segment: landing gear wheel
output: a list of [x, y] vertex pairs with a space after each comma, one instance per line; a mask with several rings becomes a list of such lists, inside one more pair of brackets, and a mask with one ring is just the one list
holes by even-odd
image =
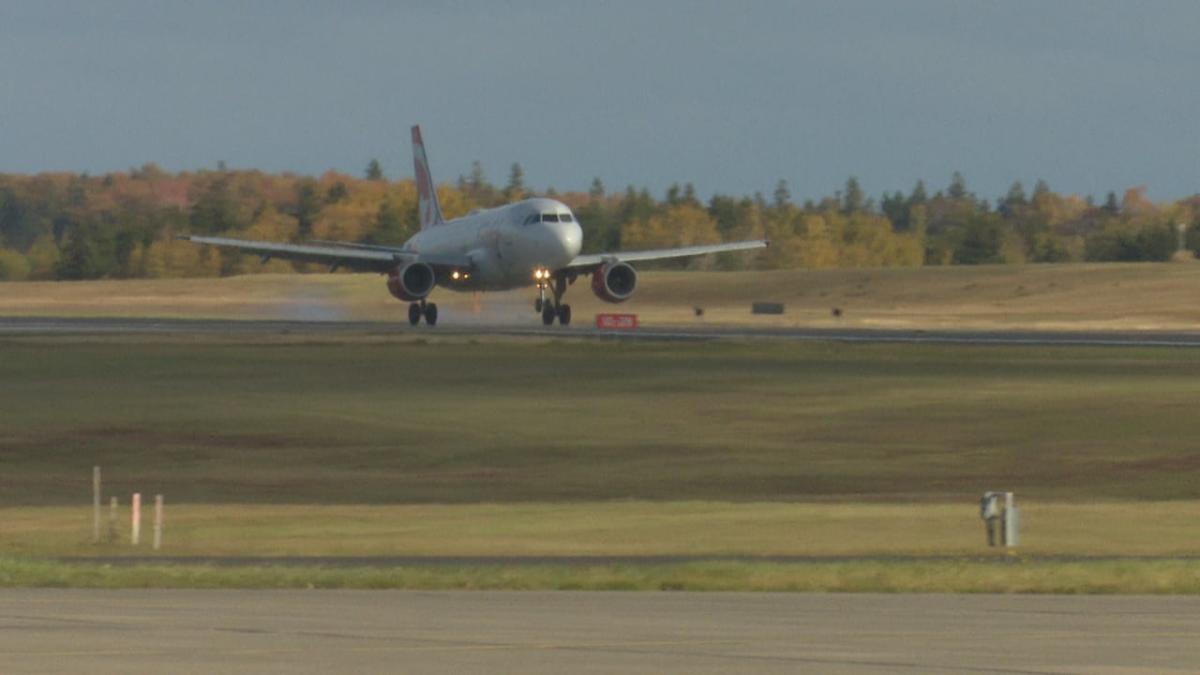
[[420, 322], [422, 315], [422, 311], [421, 306], [417, 303], [411, 303], [409, 307], [408, 316], [410, 325], [415, 326]]
[[429, 326], [434, 326], [437, 322], [438, 314], [437, 305], [433, 303], [429, 303], [425, 305], [424, 311], [424, 315], [426, 322]]
[[542, 308], [542, 319], [544, 325], [549, 326], [553, 324], [556, 317], [556, 313], [553, 306], [548, 303], [545, 303]]
[[570, 305], [563, 304], [558, 307], [557, 313], [560, 325], [566, 326], [570, 324], [571, 318], [571, 310]]
[[535, 311], [539, 313], [542, 312], [544, 303], [543, 299], [539, 297], [535, 301], [534, 305]]

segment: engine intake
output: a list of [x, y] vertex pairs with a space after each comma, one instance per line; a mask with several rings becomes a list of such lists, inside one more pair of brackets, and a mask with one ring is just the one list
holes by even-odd
[[637, 281], [637, 274], [634, 268], [626, 262], [611, 262], [604, 265], [594, 271], [592, 277], [592, 289], [596, 296], [609, 303], [620, 303], [630, 298], [636, 289]]
[[411, 302], [419, 301], [429, 295], [436, 284], [436, 276], [432, 267], [426, 263], [414, 262], [399, 267], [389, 274], [387, 285], [391, 294], [402, 301]]

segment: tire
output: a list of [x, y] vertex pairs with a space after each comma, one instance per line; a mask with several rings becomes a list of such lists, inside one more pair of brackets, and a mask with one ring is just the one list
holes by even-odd
[[556, 317], [556, 313], [553, 307], [550, 303], [544, 303], [542, 310], [542, 319], [544, 325], [549, 326], [553, 324]]
[[415, 326], [421, 321], [422, 311], [420, 305], [416, 303], [411, 303], [409, 307], [408, 317], [409, 319], [410, 325]]
[[433, 303], [428, 303], [424, 310], [424, 315], [426, 322], [429, 326], [433, 326], [437, 324], [438, 314], [437, 305]]
[[559, 305], [558, 312], [558, 317], [560, 325], [566, 326], [570, 324], [571, 318], [571, 307], [567, 304]]

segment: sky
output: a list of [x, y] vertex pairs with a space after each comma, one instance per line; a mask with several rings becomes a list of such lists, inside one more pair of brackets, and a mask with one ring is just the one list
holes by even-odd
[[0, 2], [0, 172], [76, 171], [96, 174], [154, 163], [173, 171], [227, 166], [311, 174], [334, 170], [361, 175], [371, 157], [379, 159], [390, 178], [412, 177], [408, 126], [421, 123], [434, 177], [450, 183], [478, 160], [493, 183], [504, 184], [511, 164], [519, 161], [531, 187], [585, 191], [597, 176], [613, 191], [632, 184], [661, 195], [671, 183], [693, 182], [700, 195], [770, 193], [783, 178], [797, 201], [832, 194], [853, 174], [870, 195], [909, 189], [922, 178], [932, 191], [945, 187], [956, 169], [979, 196], [994, 199], [1018, 179], [1029, 189], [1039, 177], [1059, 192], [1098, 196], [1144, 184], [1155, 201], [1200, 193], [1199, 2], [1186, 1], [1032, 0], [839, 0], [804, 2], [674, 0], [612, 1], [205, 1]]

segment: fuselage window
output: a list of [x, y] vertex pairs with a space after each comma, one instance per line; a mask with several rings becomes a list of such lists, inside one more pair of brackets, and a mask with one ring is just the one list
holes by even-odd
[[542, 214], [542, 219], [541, 217], [542, 222], [559, 222], [559, 216], [556, 214], [552, 214], [546, 213], [548, 214]]
[[567, 213], [563, 213], [565, 214], [560, 214], [560, 222], [573, 222], [573, 218], [571, 214]]

